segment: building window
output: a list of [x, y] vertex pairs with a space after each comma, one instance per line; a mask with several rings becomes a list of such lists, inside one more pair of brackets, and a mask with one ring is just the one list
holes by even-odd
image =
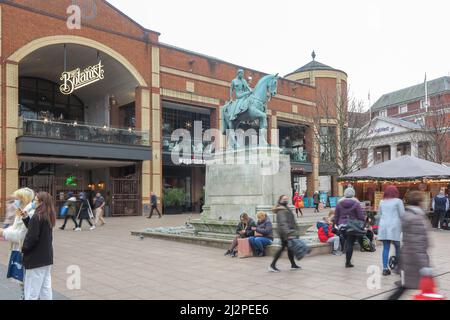
[[386, 109], [384, 110], [379, 111], [379, 116], [382, 117], [387, 117], [387, 110]]
[[408, 111], [408, 105], [406, 104], [404, 105], [399, 106], [399, 113], [402, 114], [407, 113]]
[[384, 147], [379, 147], [375, 149], [375, 155], [374, 160], [375, 158], [375, 164], [379, 164], [390, 160], [391, 158], [391, 147], [389, 146], [382, 146]]
[[399, 144], [397, 147], [397, 157], [399, 157], [407, 155], [411, 155], [411, 143], [402, 143], [404, 144]]

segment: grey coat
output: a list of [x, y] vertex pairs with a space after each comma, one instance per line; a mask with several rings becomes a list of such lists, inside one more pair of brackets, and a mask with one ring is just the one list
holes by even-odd
[[282, 241], [287, 241], [291, 237], [299, 237], [299, 232], [298, 227], [295, 218], [294, 213], [288, 208], [284, 206], [279, 205], [273, 209], [273, 212], [277, 214], [278, 232], [280, 237]]
[[401, 249], [400, 260], [400, 268], [404, 273], [403, 286], [408, 289], [418, 289], [421, 276], [420, 275], [420, 271], [421, 269], [430, 267], [430, 260], [427, 252], [429, 245], [427, 234], [427, 221], [425, 217], [425, 214], [421, 208], [412, 206], [408, 206], [402, 218], [403, 232], [403, 245]]
[[380, 224], [379, 222], [378, 240], [401, 241], [401, 236], [402, 230], [401, 217], [405, 211], [403, 201], [399, 199], [390, 199], [381, 201], [379, 208]]

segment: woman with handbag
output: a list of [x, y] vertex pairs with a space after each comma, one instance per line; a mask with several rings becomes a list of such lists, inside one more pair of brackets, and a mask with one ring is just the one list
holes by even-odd
[[365, 219], [360, 202], [355, 197], [355, 190], [352, 188], [347, 188], [344, 193], [344, 199], [338, 203], [335, 212], [335, 217], [334, 221], [336, 225], [345, 237], [346, 257], [346, 268], [351, 268], [355, 266], [351, 262], [353, 254], [353, 249], [355, 241], [360, 237], [362, 237], [366, 232], [363, 227]]
[[294, 214], [291, 211], [288, 206], [289, 204], [289, 198], [284, 195], [279, 198], [277, 206], [272, 211], [277, 215], [278, 229], [279, 234], [281, 241], [281, 247], [276, 254], [271, 265], [269, 266], [268, 271], [275, 273], [279, 273], [280, 271], [276, 266], [277, 262], [286, 248], [288, 251], [288, 255], [291, 265], [291, 270], [299, 270], [302, 268], [297, 265], [294, 259], [294, 253], [290, 250], [288, 245], [288, 241], [299, 237], [299, 233]]
[[75, 217], [77, 210], [77, 200], [73, 192], [69, 192], [68, 195], [68, 199], [64, 205], [67, 209], [66, 208], [67, 211], [65, 217], [64, 223], [62, 227], [60, 227], [60, 230], [65, 230], [65, 228], [67, 224], [69, 217], [74, 222], [75, 226], [76, 227], [72, 230], [77, 230], [78, 226], [78, 224]]
[[10, 247], [10, 251], [7, 278], [13, 279], [19, 282], [23, 290], [23, 280], [24, 275], [22, 265], [22, 245], [28, 230], [22, 219], [22, 213], [26, 211], [29, 216], [34, 216], [34, 210], [32, 207], [33, 200], [35, 196], [34, 191], [28, 188], [24, 188], [14, 192], [13, 196], [15, 200], [13, 205], [16, 209], [16, 216], [13, 225], [5, 229], [0, 229], [0, 236], [2, 236], [11, 243]]
[[81, 231], [82, 225], [83, 220], [87, 220], [87, 221], [90, 226], [90, 230], [95, 230], [96, 228], [91, 221], [92, 218], [93, 220], [93, 213], [88, 199], [86, 193], [85, 194], [84, 192], [80, 194], [80, 198], [81, 202], [80, 208], [78, 212], [78, 217], [79, 221], [77, 230], [75, 231]]
[[378, 234], [378, 240], [383, 241], [383, 253], [382, 257], [383, 269], [383, 275], [388, 276], [392, 274], [388, 266], [389, 262], [389, 256], [391, 244], [394, 244], [397, 260], [400, 256], [400, 243], [402, 230], [401, 217], [405, 212], [403, 201], [399, 197], [399, 190], [394, 186], [388, 186], [385, 190], [384, 195], [384, 199], [380, 202], [378, 214], [380, 218]]
[[299, 218], [299, 211], [302, 217], [303, 217], [302, 207], [303, 209], [304, 207], [304, 202], [303, 197], [298, 193], [300, 192], [295, 192], [295, 197], [294, 195], [293, 200], [294, 206], [295, 204], [297, 218]]
[[31, 217], [24, 213], [23, 216], [23, 221], [28, 229], [22, 248], [23, 256], [23, 265], [25, 269], [25, 300], [52, 300], [51, 273], [51, 267], [53, 264], [53, 238], [52, 231], [56, 223], [56, 215], [52, 197], [46, 192], [40, 192], [36, 197], [34, 202], [35, 214]]

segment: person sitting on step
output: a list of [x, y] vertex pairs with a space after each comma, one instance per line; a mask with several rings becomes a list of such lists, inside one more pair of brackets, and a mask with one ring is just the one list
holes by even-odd
[[237, 227], [236, 232], [236, 236], [233, 241], [229, 249], [226, 251], [225, 256], [237, 257], [237, 253], [238, 239], [243, 238], [247, 238], [253, 236], [254, 232], [252, 228], [256, 226], [256, 224], [253, 219], [249, 217], [247, 213], [243, 213], [240, 217], [240, 222]]

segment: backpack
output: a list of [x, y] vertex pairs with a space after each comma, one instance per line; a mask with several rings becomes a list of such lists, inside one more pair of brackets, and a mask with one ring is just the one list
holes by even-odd
[[376, 251], [376, 247], [374, 243], [370, 241], [368, 237], [364, 236], [366, 237], [363, 237], [362, 242], [363, 250], [369, 252], [374, 252]]

